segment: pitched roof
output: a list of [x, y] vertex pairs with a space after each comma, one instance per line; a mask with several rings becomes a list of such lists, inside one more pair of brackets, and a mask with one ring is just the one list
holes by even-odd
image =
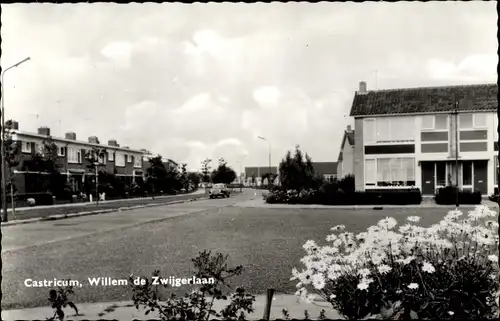
[[344, 136], [343, 136], [339, 154], [338, 158], [338, 162], [342, 161], [343, 159], [343, 152], [346, 140], [347, 141], [349, 142], [349, 145], [354, 146], [355, 142], [354, 137], [355, 132], [354, 130], [350, 131], [346, 131], [345, 129], [344, 134]]
[[353, 100], [350, 116], [363, 116], [376, 115], [399, 114], [427, 113], [450, 112], [454, 110], [454, 104], [455, 100], [461, 102], [457, 111], [496, 111], [498, 104], [498, 86], [495, 84], [479, 84], [474, 85], [410, 88], [372, 91], [362, 94], [357, 92]]
[[329, 174], [337, 174], [337, 162], [312, 162], [313, 167], [316, 174], [322, 175]]

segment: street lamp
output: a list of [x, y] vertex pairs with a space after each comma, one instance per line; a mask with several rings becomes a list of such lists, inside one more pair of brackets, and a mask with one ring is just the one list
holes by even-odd
[[[6, 223], [8, 219], [7, 214], [7, 208], [6, 185], [6, 171], [5, 148], [4, 144], [5, 140], [5, 95], [4, 76], [7, 71], [16, 67], [31, 59], [28, 57], [23, 60], [9, 67], [2, 71], [1, 76], [1, 135], [1, 162], [2, 184], [2, 206], [3, 214], [2, 221]], [[13, 202], [13, 200], [10, 201]]]
[[269, 164], [268, 181], [269, 189], [271, 189], [271, 144], [269, 140], [264, 137], [260, 136], [257, 137], [260, 139], [268, 142], [269, 148]]
[[96, 193], [96, 207], [99, 203], [99, 198], [98, 181], [98, 170], [99, 162], [94, 162], [95, 171], [95, 175]]

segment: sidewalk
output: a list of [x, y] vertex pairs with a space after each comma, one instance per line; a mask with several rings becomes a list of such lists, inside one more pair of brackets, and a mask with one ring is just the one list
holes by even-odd
[[[68, 316], [64, 319], [77, 320], [95, 320], [99, 319], [116, 320], [153, 319], [158, 318], [158, 313], [155, 312], [145, 315], [143, 308], [136, 309], [130, 300], [122, 302], [88, 303], [75, 303], [79, 311], [79, 315], [75, 316], [74, 310], [67, 308], [63, 309]], [[325, 310], [325, 316], [329, 319], [342, 319], [338, 312], [333, 309], [329, 303], [322, 301], [316, 301], [309, 303], [299, 301], [297, 296], [282, 294], [275, 294], [273, 300], [271, 308], [271, 319], [284, 319], [282, 312], [283, 309], [287, 309], [291, 319], [304, 320], [304, 311], [307, 310], [310, 320], [318, 319], [320, 314], [321, 310]], [[15, 320], [43, 320], [53, 315], [53, 311], [50, 306], [44, 307], [13, 310], [2, 310], [2, 320], [8, 321]], [[249, 320], [261, 320], [263, 317], [266, 299], [265, 295], [258, 295], [253, 305], [255, 311], [246, 317]], [[214, 302], [214, 310], [219, 311], [226, 306], [230, 301], [222, 301]]]
[[[15, 208], [16, 212], [44, 209], [53, 208], [76, 207], [80, 206], [82, 207], [91, 205], [95, 205], [98, 203], [94, 201], [95, 202], [88, 202], [72, 203], [62, 204], [48, 205], [29, 207], [25, 207]], [[109, 200], [103, 201], [99, 201], [99, 204], [110, 204], [120, 202], [131, 202], [145, 200], [149, 200], [153, 197], [139, 197], [137, 198], [130, 198]], [[196, 195], [205, 194], [205, 189], [199, 189], [194, 192], [190, 193], [186, 193], [174, 195], [155, 196], [154, 198], [155, 200], [166, 199], [186, 195]], [[8, 208], [6, 212], [12, 212], [12, 208]], [[0, 213], [4, 213], [2, 209], [0, 209]]]
[[[455, 205], [439, 205], [435, 204], [434, 200], [424, 198], [421, 204], [405, 205], [330, 205], [308, 204], [267, 204], [257, 192], [253, 199], [236, 204], [233, 206], [248, 208], [274, 208], [279, 209], [296, 208], [319, 209], [373, 209], [374, 207], [389, 208], [432, 208], [455, 209]], [[498, 209], [498, 204], [489, 200], [483, 200], [481, 205], [485, 205], [492, 209]], [[473, 209], [478, 205], [460, 205], [459, 209]]]

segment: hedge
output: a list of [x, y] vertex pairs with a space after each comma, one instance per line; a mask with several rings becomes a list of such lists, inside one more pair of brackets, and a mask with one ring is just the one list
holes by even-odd
[[290, 191], [285, 191], [280, 189], [276, 189], [272, 191], [265, 197], [265, 201], [271, 204], [275, 203], [288, 204], [307, 204], [330, 205], [401, 205], [420, 204], [422, 200], [422, 196], [419, 189], [409, 189], [389, 191], [365, 191], [345, 192], [341, 190], [337, 190], [328, 185], [323, 187], [318, 191], [314, 190]]
[[[452, 205], [456, 204], [457, 187], [449, 186], [439, 189], [434, 197], [436, 204], [443, 205]], [[458, 194], [459, 204], [476, 205], [481, 204], [482, 200], [481, 192], [477, 191], [473, 192], [469, 191], [458, 190]]]

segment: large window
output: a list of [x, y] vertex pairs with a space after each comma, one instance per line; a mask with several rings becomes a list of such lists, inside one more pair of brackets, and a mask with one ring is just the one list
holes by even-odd
[[107, 151], [108, 159], [108, 161], [114, 161], [114, 155], [115, 157], [114, 151]]
[[25, 153], [31, 153], [31, 142], [22, 142], [22, 152]]
[[422, 117], [422, 129], [427, 130], [447, 130], [448, 128], [448, 115], [444, 114], [439, 114], [437, 115], [426, 115]]
[[367, 186], [375, 186], [377, 181], [377, 173], [376, 160], [374, 159], [366, 159], [365, 162], [365, 181]]
[[81, 152], [79, 149], [72, 147], [68, 147], [68, 162], [71, 163], [81, 163]]
[[139, 168], [143, 167], [142, 166], [142, 157], [140, 156], [134, 156], [134, 167]]
[[473, 114], [460, 114], [459, 117], [459, 125], [460, 129], [472, 129], [473, 127]]
[[377, 142], [393, 142], [414, 141], [415, 137], [415, 125], [413, 117], [381, 117], [376, 119], [377, 138]]
[[375, 182], [377, 187], [415, 186], [415, 163], [414, 158], [404, 157], [398, 158], [387, 158], [369, 159], [365, 161], [365, 171], [366, 179], [365, 181], [367, 186], [375, 186]]
[[125, 166], [125, 159], [126, 155], [120, 152], [116, 152], [115, 160], [116, 162], [116, 166]]
[[436, 165], [436, 185], [439, 186], [443, 186], [443, 187], [448, 185], [447, 182], [447, 169], [446, 162], [437, 162]]

